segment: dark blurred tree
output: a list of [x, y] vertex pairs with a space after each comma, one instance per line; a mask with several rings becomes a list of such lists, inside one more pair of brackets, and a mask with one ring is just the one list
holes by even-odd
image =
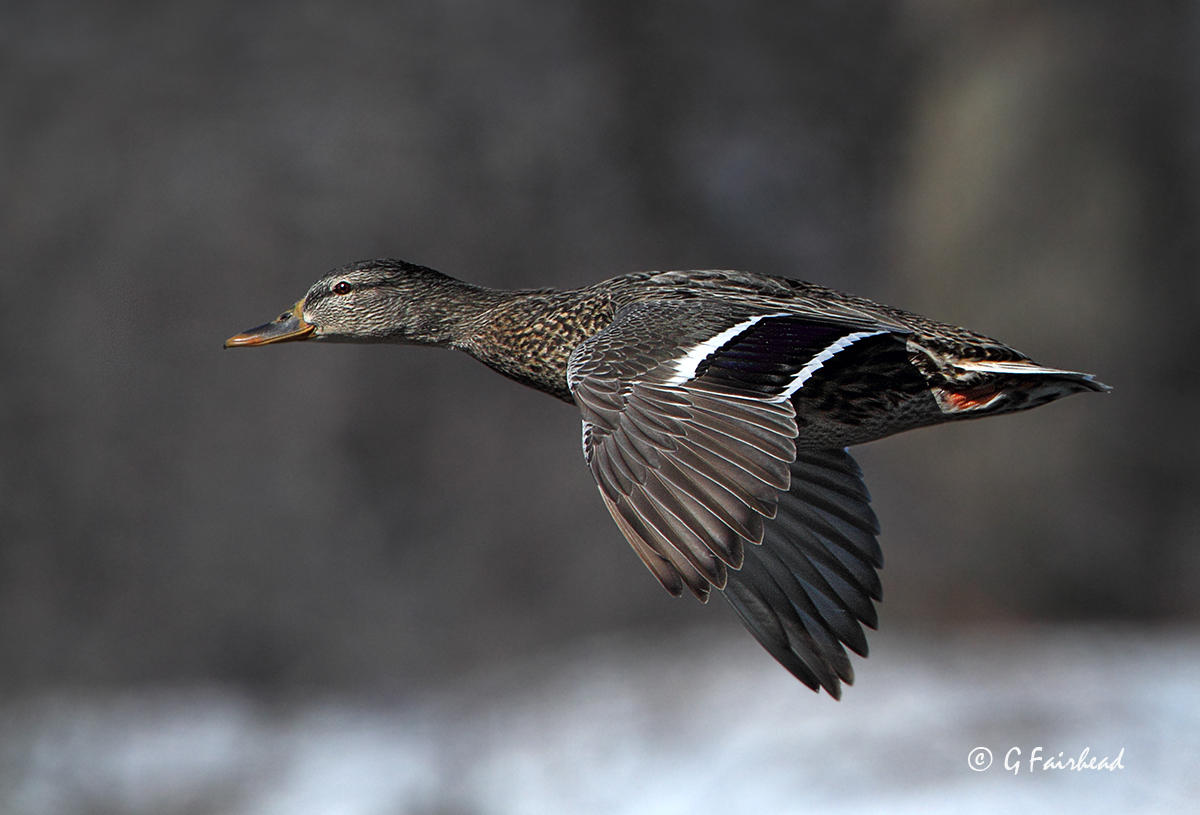
[[489, 285], [575, 285], [642, 267], [733, 266], [812, 279], [981, 329], [1049, 362], [1093, 370], [1118, 387], [1111, 399], [1066, 404], [1026, 417], [902, 436], [862, 452], [885, 526], [888, 597], [883, 622], [1059, 617], [1155, 619], [1196, 616], [1198, 436], [1189, 420], [1196, 380], [1198, 86], [1193, 4], [1160, 4], [748, 3], [274, 3], [90, 4], [65, 2], [0, 5], [0, 270], [5, 280], [0, 452], [0, 683], [12, 689], [49, 683], [214, 678], [269, 688], [340, 685], [398, 688], [589, 632], [709, 622], [739, 631], [732, 617], [664, 598], [613, 529], [578, 458], [578, 419], [570, 409], [499, 379], [466, 358], [416, 349], [294, 348], [237, 357], [218, 350], [222, 337], [274, 314], [328, 267], [363, 256], [401, 255]]

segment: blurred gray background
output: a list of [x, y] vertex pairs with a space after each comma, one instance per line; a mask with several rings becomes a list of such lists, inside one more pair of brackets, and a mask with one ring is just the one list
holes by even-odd
[[[108, 692], [214, 683], [257, 698], [316, 693], [403, 699], [462, 675], [481, 675], [592, 637], [653, 645], [638, 657], [669, 666], [685, 636], [745, 638], [736, 654], [774, 670], [723, 604], [668, 599], [608, 519], [579, 455], [577, 412], [449, 352], [415, 348], [292, 345], [246, 352], [222, 351], [224, 337], [273, 317], [329, 267], [372, 256], [400, 256], [491, 287], [574, 286], [642, 268], [740, 268], [813, 280], [999, 337], [1044, 363], [1093, 372], [1117, 389], [1108, 397], [1080, 397], [1014, 417], [919, 431], [858, 450], [883, 526], [885, 601], [873, 643], [888, 649], [889, 630], [934, 638], [956, 626], [1117, 625], [1145, 633], [1195, 625], [1200, 609], [1200, 432], [1196, 431], [1200, 288], [1200, 17], [1195, 3], [714, 2], [285, 2], [85, 3], [0, 3], [0, 356], [0, 694], [13, 700], [60, 688]], [[858, 671], [888, 673], [874, 658]]]

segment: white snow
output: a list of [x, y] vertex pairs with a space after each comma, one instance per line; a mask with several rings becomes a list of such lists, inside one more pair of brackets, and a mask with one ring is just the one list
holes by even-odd
[[[855, 663], [860, 678], [839, 703], [805, 690], [746, 639], [712, 641], [707, 633], [645, 646], [623, 639], [595, 640], [390, 703], [347, 697], [268, 702], [223, 688], [170, 688], [108, 692], [62, 690], [0, 701], [0, 811], [9, 815], [59, 815], [64, 813], [332, 815], [602, 813], [606, 815], [666, 815], [692, 813], [959, 813], [1182, 812], [1200, 798], [1200, 636], [1191, 631], [1072, 629], [1062, 628], [875, 635], [872, 659]], [[1004, 755], [1015, 746], [1026, 760], [1039, 745], [1046, 755], [1124, 755], [1119, 771], [1004, 771]], [[995, 763], [984, 773], [970, 770], [966, 756], [974, 747], [989, 747]]]

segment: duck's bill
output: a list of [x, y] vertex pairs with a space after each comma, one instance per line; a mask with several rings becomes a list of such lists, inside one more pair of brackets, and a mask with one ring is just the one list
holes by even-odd
[[302, 305], [303, 301], [299, 301], [288, 311], [280, 315], [276, 320], [230, 337], [224, 343], [224, 348], [259, 346], [268, 344], [306, 339], [313, 333], [315, 326], [305, 321], [302, 316]]

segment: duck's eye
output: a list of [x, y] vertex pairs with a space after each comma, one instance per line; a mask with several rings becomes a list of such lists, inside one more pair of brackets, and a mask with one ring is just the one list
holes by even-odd
[[339, 295], [344, 295], [349, 293], [353, 290], [353, 286], [347, 281], [343, 280], [335, 284], [332, 289], [332, 292]]

